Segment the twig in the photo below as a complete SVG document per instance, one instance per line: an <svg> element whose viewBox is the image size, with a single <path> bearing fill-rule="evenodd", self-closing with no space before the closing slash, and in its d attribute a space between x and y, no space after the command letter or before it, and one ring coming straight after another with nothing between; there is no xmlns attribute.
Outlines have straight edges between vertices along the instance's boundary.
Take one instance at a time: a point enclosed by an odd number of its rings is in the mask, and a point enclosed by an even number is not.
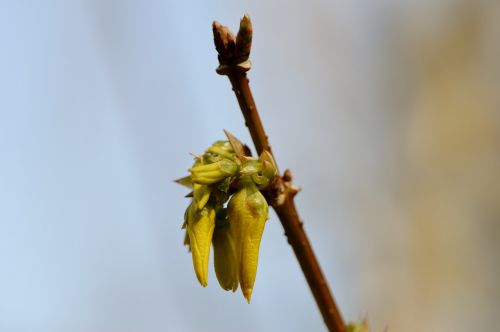
<svg viewBox="0 0 500 332"><path fill-rule="evenodd" d="M305 232L294 203L294 196L298 192L298 188L292 185L291 171L286 170L282 177L277 176L266 196L276 212L284 228L289 243L293 249L323 317L325 323L329 331L340 332L345 332L346 328L315 255L311 245ZM217 69L217 73L228 76L249 130L258 154L266 150L272 154L271 148L258 113L249 85L246 73L251 67L249 59L252 37L252 26L249 17L245 15L241 20L239 32L235 38L227 27L223 26L217 22L213 23L214 40L220 65Z"/></svg>

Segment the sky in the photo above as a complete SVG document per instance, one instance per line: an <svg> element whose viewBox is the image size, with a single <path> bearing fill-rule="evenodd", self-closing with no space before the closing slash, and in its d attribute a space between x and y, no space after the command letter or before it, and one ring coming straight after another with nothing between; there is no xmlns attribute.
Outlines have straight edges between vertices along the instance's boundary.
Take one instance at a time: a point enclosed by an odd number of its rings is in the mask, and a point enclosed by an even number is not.
<svg viewBox="0 0 500 332"><path fill-rule="evenodd" d="M374 331L447 331L494 330L500 303L499 271L500 215L500 154L500 100L496 90L500 83L500 6L493 1L260 1L4 1L0 2L0 241L0 332L268 331L324 331L322 319L276 215L271 212L262 241L258 275L250 306L239 291L233 294L221 290L211 267L208 288L198 285L181 231L187 191L172 180L185 175L193 160L189 153L200 153L227 130L250 145L251 140L227 79L216 74L217 58L213 45L211 23L215 19L235 30L244 13L250 14L254 27L250 83L279 167L292 169L295 184L302 188L296 199L297 207L345 321L368 319Z"/></svg>

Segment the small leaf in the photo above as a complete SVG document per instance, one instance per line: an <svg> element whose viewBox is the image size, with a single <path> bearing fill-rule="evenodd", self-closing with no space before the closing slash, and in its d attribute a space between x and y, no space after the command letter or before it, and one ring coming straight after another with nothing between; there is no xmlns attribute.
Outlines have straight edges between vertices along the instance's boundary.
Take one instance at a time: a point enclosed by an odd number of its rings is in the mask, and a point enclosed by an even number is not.
<svg viewBox="0 0 500 332"><path fill-rule="evenodd" d="M179 184L182 185L191 189L193 188L193 184L191 176L190 175L185 177L183 177L175 180L173 181Z"/></svg>
<svg viewBox="0 0 500 332"><path fill-rule="evenodd" d="M232 145L236 155L239 159L242 159L245 155L245 151L242 143L235 137L230 133L228 131L224 130L224 132L226 136Z"/></svg>

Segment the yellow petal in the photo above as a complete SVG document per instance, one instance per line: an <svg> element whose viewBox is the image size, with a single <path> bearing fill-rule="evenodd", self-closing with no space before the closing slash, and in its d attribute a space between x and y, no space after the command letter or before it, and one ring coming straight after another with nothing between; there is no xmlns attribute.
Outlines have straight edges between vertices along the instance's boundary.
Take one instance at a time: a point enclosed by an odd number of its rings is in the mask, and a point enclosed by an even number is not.
<svg viewBox="0 0 500 332"><path fill-rule="evenodd" d="M252 181L242 187L231 199L228 205L228 216L232 235L235 241L236 255L238 266L238 276L241 289L245 298L250 302L257 271L259 250L261 239L266 221L268 216L268 205L265 199Z"/></svg>
<svg viewBox="0 0 500 332"><path fill-rule="evenodd" d="M235 246L228 224L217 226L214 232L212 242L214 250L214 266L216 275L220 285L225 290L231 290L234 292L238 287L238 276Z"/></svg>
<svg viewBox="0 0 500 332"><path fill-rule="evenodd" d="M211 243L215 225L215 209L209 205L205 206L202 210L197 209L196 204L191 203L188 213L188 219L187 228L189 236L190 247L192 255L194 270L200 284L205 287L208 283L208 266Z"/></svg>

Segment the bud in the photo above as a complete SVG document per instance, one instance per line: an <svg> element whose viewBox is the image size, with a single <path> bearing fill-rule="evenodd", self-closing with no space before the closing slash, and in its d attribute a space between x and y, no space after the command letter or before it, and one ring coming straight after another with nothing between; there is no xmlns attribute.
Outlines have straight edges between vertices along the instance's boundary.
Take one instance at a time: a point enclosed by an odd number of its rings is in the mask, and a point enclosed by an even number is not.
<svg viewBox="0 0 500 332"><path fill-rule="evenodd" d="M234 162L227 159L223 159L219 161L214 163L203 165L197 165L193 167L188 170L192 175L192 179L193 183L203 184L206 185L216 183L228 177L236 174L238 170L238 165Z"/></svg>
<svg viewBox="0 0 500 332"><path fill-rule="evenodd" d="M220 157L216 160L211 161L213 162L218 161L223 158L234 160L235 156L235 152L230 142L228 141L217 141L210 147L205 151L206 154L210 154L215 155L210 157L215 158Z"/></svg>
<svg viewBox="0 0 500 332"><path fill-rule="evenodd" d="M235 242L239 281L244 297L250 302L257 271L258 259L260 243L264 228L268 215L268 205L264 197L250 178L246 177L240 181L240 188L237 193L233 195L228 204L228 217L232 235Z"/></svg>
<svg viewBox="0 0 500 332"><path fill-rule="evenodd" d="M189 206L186 212L186 225L189 238L189 245L192 255L194 269L199 282L204 288L207 284L208 276L208 266L210 250L210 246L215 226L215 209L210 204L205 206L203 209L197 209L196 205L193 201Z"/></svg>
<svg viewBox="0 0 500 332"><path fill-rule="evenodd" d="M269 151L265 150L264 150L259 157L259 161L261 161L262 165L262 172L264 176L271 180L271 179L275 177L277 173L277 167L275 162L274 159Z"/></svg>
<svg viewBox="0 0 500 332"><path fill-rule="evenodd" d="M227 219L224 215L222 218L218 218L214 232L212 241L214 252L214 266L216 275L220 285L225 290L231 290L234 292L238 288L237 263L236 258L235 245Z"/></svg>
<svg viewBox="0 0 500 332"><path fill-rule="evenodd" d="M235 38L227 27L222 25L218 22L214 20L213 25L214 42L215 42L216 49L220 55L223 55L233 48L235 43ZM229 45L233 43L233 46Z"/></svg>
<svg viewBox="0 0 500 332"><path fill-rule="evenodd" d="M242 160L243 160L240 172L240 175L244 177L246 176L250 178L256 184L259 189L263 189L267 187L271 181L277 174L277 169L273 159L270 153L265 150L261 155L258 160L254 158L248 157L243 157Z"/></svg>
<svg viewBox="0 0 500 332"><path fill-rule="evenodd" d="M254 158L250 157L243 157L242 160L243 158L242 166L240 172L240 176L243 178L249 178L249 176L253 175L261 171L262 169L262 163Z"/></svg>
<svg viewBox="0 0 500 332"><path fill-rule="evenodd" d="M236 45L238 54L243 61L248 59L250 52L252 41L252 37L253 31L252 24L248 15L244 15L240 22L240 26L236 38Z"/></svg>
<svg viewBox="0 0 500 332"><path fill-rule="evenodd" d="M366 319L359 323L360 324L356 323L350 322L346 327L347 332L369 332L369 330L370 330Z"/></svg>

